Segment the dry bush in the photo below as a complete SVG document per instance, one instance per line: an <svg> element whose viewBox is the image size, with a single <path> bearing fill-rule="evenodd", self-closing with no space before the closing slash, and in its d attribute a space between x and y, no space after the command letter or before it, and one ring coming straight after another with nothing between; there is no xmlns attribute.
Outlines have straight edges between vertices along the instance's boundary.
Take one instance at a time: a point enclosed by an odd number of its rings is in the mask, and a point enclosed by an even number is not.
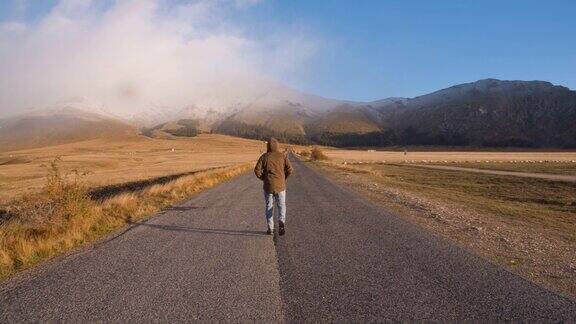
<svg viewBox="0 0 576 324"><path fill-rule="evenodd" d="M25 196L11 203L6 209L10 217L0 225L0 280L15 272L27 268L41 260L51 257L79 245L93 240L128 223L142 218L185 198L198 191L209 188L244 172L250 168L250 164L215 169L180 178L166 184L154 185L137 192L122 193L100 202L93 201L88 194L88 189L77 175L72 179L66 175L62 175L58 167L58 159L50 164L46 184L41 192Z"/></svg>
<svg viewBox="0 0 576 324"><path fill-rule="evenodd" d="M41 192L24 196L8 206L7 211L10 216L5 222L0 225L0 278L6 276L17 269L24 268L40 259L53 255L55 252L67 249L83 242L85 238L84 233L90 230L89 224L96 216L97 205L89 197L87 188L77 179L73 181L62 175L57 165L59 159L50 162L45 186Z"/></svg>
<svg viewBox="0 0 576 324"><path fill-rule="evenodd" d="M300 155L303 157L309 157L311 153L309 152L311 151L303 150L299 152L299 156Z"/></svg>
<svg viewBox="0 0 576 324"><path fill-rule="evenodd" d="M323 151L319 148L318 147L314 147L311 152L310 157L311 160L314 161L328 160L329 159L327 155L325 155Z"/></svg>

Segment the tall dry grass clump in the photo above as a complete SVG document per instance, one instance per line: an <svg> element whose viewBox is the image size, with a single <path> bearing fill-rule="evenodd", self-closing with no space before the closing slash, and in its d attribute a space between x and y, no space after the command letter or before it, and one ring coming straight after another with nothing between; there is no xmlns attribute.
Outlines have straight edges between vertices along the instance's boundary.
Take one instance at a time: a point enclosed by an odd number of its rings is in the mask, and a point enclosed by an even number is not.
<svg viewBox="0 0 576 324"><path fill-rule="evenodd" d="M139 191L122 193L98 202L90 199L89 190L81 180L81 175L76 173L63 175L58 167L58 159L50 164L45 186L41 192L25 196L9 204L6 209L8 215L0 225L0 279L5 278L40 261L97 238L126 224L142 218L183 199L198 191L209 188L244 172L250 168L250 164L215 169L183 177L162 185L154 185Z"/></svg>
<svg viewBox="0 0 576 324"><path fill-rule="evenodd" d="M311 151L310 155L310 159L313 161L318 161L327 160L329 159L327 155L325 155L323 151L319 148L318 147L314 147Z"/></svg>
<svg viewBox="0 0 576 324"><path fill-rule="evenodd" d="M310 151L304 150L302 150L298 152L299 155L303 157L310 157Z"/></svg>

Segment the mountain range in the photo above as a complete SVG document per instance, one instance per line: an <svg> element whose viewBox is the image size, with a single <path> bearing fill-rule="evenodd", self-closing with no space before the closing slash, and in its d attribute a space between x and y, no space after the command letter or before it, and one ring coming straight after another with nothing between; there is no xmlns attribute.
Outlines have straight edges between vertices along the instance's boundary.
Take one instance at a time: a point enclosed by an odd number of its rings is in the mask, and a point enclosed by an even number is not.
<svg viewBox="0 0 576 324"><path fill-rule="evenodd" d="M576 148L576 91L544 81L503 81L492 78L454 86L414 98L389 98L372 102L361 102L334 100L300 92L277 83L261 91L230 104L206 107L193 103L183 108L161 109L128 117L119 117L102 109L76 103L62 104L59 108L0 119L0 146L26 141L26 146L45 145L66 139L77 140L101 136L122 136L133 133L136 125L148 136L192 136L199 132L216 132L237 136L262 139L275 136L287 142L341 146L437 145L503 147L537 147ZM74 129L83 129L82 136L74 135ZM49 136L41 135L49 130Z"/></svg>
<svg viewBox="0 0 576 324"><path fill-rule="evenodd" d="M273 133L288 140L304 143L308 142L339 146L433 145L508 147L543 147L576 148L576 92L564 87L541 81L504 81L493 79L486 79L458 85L413 98L390 98L369 103L347 102L335 102L327 109L308 109L307 102L287 102L283 105L271 106L268 110L256 109L251 106L225 119L216 129L221 132L234 135L257 137L251 130L258 126L260 132Z"/></svg>

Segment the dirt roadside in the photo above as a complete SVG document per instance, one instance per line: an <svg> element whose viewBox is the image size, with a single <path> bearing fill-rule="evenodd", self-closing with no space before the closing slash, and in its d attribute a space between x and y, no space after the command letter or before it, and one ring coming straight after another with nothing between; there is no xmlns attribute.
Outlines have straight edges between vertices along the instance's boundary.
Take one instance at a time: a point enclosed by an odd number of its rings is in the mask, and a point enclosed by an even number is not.
<svg viewBox="0 0 576 324"><path fill-rule="evenodd" d="M464 205L444 202L401 189L390 187L375 175L351 168L327 163L318 163L313 165L330 178L362 194L378 204L390 209L410 221L474 253L482 256L527 279L572 298L576 298L576 252L574 243L552 236L536 227L527 227L517 223L507 221L498 216L480 212Z"/></svg>

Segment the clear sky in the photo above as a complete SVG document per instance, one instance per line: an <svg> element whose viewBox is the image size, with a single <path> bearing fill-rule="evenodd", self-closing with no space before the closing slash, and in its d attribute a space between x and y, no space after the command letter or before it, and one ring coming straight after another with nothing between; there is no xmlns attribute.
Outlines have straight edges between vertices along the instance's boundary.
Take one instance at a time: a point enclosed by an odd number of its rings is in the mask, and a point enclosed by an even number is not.
<svg viewBox="0 0 576 324"><path fill-rule="evenodd" d="M433 0L412 1L360 0L356 1L334 0L243 0L247 5L229 18L244 27L244 32L255 37L265 37L270 30L294 29L318 42L318 50L306 63L306 68L298 73L279 77L284 82L301 90L333 98L367 101L392 96L411 97L456 84L486 78L525 80L544 80L576 89L576 0L511 0ZM49 10L54 1L44 0L28 1L0 0L0 20L6 21L17 15L26 20L38 19ZM26 3L20 13L15 13L15 3Z"/></svg>

